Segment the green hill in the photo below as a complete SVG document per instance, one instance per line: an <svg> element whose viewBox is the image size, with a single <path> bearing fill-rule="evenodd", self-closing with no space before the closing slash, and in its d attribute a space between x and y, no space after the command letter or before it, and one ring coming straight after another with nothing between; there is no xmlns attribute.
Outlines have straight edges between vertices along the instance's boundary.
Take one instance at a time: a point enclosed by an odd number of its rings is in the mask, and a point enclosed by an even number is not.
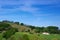
<svg viewBox="0 0 60 40"><path fill-rule="evenodd" d="M53 26L43 27L38 27L30 25L26 25L23 23L16 22L8 21L4 20L6 21L1 21L0 24L0 40L60 40L59 36L60 38L60 30L57 26ZM51 35L45 35L41 33L46 32L50 34Z"/></svg>

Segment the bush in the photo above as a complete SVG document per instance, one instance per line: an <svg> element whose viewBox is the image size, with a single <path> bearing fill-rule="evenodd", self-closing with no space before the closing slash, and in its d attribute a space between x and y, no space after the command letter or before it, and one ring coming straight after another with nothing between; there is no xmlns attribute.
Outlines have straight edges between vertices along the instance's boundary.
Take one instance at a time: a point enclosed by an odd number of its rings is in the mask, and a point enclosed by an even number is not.
<svg viewBox="0 0 60 40"><path fill-rule="evenodd" d="M16 30L15 28L11 28L11 29L6 31L4 34L4 38L6 38L6 39L10 37L15 34Z"/></svg>
<svg viewBox="0 0 60 40"><path fill-rule="evenodd" d="M0 23L0 31L6 30L10 28L12 27L8 24L6 23Z"/></svg>

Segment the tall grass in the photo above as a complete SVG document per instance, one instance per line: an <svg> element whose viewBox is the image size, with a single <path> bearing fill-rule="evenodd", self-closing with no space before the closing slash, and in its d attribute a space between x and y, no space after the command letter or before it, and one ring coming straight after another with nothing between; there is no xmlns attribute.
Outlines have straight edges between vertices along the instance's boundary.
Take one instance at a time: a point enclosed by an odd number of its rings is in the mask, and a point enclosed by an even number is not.
<svg viewBox="0 0 60 40"><path fill-rule="evenodd" d="M60 40L60 35L50 34L52 35L46 35L40 34L39 36L36 34L32 34L26 33L19 32L15 33L12 37L11 35L10 40Z"/></svg>

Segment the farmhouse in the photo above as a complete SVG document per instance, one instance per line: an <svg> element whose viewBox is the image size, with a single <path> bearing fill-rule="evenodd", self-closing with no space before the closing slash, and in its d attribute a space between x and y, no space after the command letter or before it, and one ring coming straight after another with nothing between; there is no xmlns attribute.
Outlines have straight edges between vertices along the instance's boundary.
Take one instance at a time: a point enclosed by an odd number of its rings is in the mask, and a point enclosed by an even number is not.
<svg viewBox="0 0 60 40"><path fill-rule="evenodd" d="M50 34L48 32L44 32L41 34L48 35Z"/></svg>

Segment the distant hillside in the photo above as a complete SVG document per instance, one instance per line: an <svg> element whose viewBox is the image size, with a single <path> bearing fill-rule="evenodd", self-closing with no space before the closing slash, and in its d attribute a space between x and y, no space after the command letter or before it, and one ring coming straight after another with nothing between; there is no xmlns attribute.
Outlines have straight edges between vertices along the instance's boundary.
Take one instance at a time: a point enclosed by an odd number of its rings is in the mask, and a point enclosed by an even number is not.
<svg viewBox="0 0 60 40"><path fill-rule="evenodd" d="M30 32L30 33L43 33L43 32L48 32L52 34L60 34L60 29L57 26L48 26L48 27L36 27L36 26L32 26L32 25L25 25L24 23L14 22L13 21L7 21L7 20L4 20L0 22L0 24L2 24L5 25L6 28L6 25L10 26L10 27L15 28L20 32ZM1 27L1 29L4 29L4 27ZM7 24L5 25L5 24ZM1 26L1 25L0 25Z"/></svg>
<svg viewBox="0 0 60 40"><path fill-rule="evenodd" d="M14 22L5 20L1 22L0 23L5 23L10 25L11 27L16 28L19 30L17 31L23 32L27 31L25 32L30 31L31 31L31 28L28 27L22 23L16 22Z"/></svg>
<svg viewBox="0 0 60 40"><path fill-rule="evenodd" d="M52 36L50 36L49 37L45 35L45 36L41 34L45 32L45 33L54 34L53 36L55 35L55 36L57 35L60 34L60 29L57 26L48 26L48 27L36 27L37 26L27 25L23 23L19 23L19 22L7 21L8 20L0 21L0 40L44 40L48 38L48 40L50 39L50 37L52 37ZM58 37L56 38L56 40L58 40ZM44 37L44 38L41 38L41 37ZM55 40L55 39L52 39ZM46 36L46 38L45 37ZM53 37L54 38L54 37ZM60 40L60 39L59 40Z"/></svg>

